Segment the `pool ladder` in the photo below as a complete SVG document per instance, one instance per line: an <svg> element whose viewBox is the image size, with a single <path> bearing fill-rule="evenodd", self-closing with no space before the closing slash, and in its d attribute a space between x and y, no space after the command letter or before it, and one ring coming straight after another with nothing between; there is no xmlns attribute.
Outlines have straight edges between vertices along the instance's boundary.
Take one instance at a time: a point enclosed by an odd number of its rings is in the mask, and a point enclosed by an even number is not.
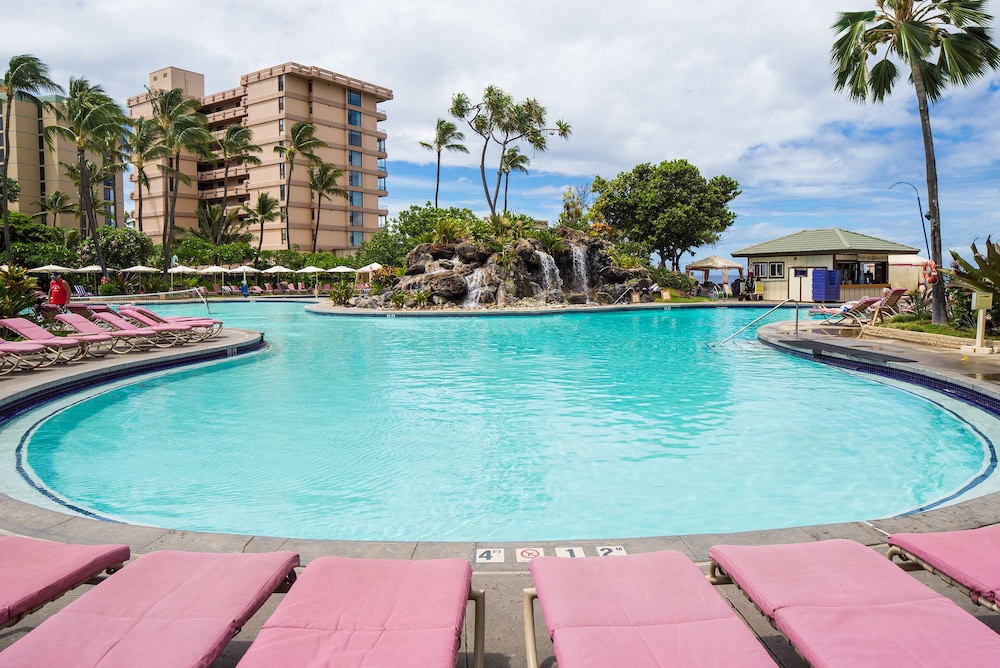
<svg viewBox="0 0 1000 668"><path fill-rule="evenodd" d="M742 327L727 338L716 344L709 344L710 346L720 346L728 342L778 309L789 303L795 304L795 337L798 338L799 322L799 305L797 300L790 299L786 299L746 325Z"/></svg>

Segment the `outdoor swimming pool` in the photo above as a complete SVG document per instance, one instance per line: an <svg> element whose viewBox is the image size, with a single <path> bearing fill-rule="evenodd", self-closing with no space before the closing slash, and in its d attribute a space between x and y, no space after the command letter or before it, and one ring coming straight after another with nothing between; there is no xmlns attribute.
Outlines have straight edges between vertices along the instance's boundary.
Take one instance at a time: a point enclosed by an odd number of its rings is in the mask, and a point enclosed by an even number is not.
<svg viewBox="0 0 1000 668"><path fill-rule="evenodd" d="M4 426L0 453L11 469L19 452L32 485L44 487L64 502L99 516L179 529L326 539L492 541L625 537L735 531L877 518L902 513L952 495L989 468L999 421L940 395L886 383L769 350L755 343L751 328L741 344L714 351L706 343L721 340L762 313L754 309L684 309L553 315L540 317L348 318L307 314L300 303L212 304L227 326L264 330L271 349L263 353L121 383L47 405ZM20 498L33 492L7 478L3 492ZM162 311L204 314L204 308L188 305ZM770 318L788 320L793 312L781 311Z"/></svg>

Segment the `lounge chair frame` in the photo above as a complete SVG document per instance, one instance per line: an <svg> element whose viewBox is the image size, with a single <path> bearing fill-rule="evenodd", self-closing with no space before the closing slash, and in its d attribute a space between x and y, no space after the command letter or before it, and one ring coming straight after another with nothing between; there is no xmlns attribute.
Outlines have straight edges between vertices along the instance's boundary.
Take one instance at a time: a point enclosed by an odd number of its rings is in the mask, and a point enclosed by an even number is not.
<svg viewBox="0 0 1000 668"><path fill-rule="evenodd" d="M1000 605L990 601L964 584L954 579L948 574L940 570L919 557L898 546L892 546L886 551L886 556L890 561L894 561L902 570L913 571L924 570L939 577L944 582L956 588L970 598L973 603L1000 614Z"/></svg>

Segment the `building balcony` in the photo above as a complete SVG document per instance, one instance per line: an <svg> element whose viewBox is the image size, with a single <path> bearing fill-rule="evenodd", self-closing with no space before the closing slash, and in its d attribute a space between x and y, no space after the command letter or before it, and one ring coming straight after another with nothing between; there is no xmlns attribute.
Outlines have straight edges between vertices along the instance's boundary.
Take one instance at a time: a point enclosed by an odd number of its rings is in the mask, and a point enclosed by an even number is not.
<svg viewBox="0 0 1000 668"><path fill-rule="evenodd" d="M240 106L231 109L227 109L205 115L210 126L217 123L236 120L245 117L247 112L245 107Z"/></svg>
<svg viewBox="0 0 1000 668"><path fill-rule="evenodd" d="M220 168L198 173L197 178L198 182L204 182L216 180L223 180L225 177L225 168ZM248 166L244 164L231 166L229 172L229 178L248 176L249 171Z"/></svg>
<svg viewBox="0 0 1000 668"><path fill-rule="evenodd" d="M203 190L199 190L198 195L198 199L203 200L208 200L221 199L225 193L225 188L218 188ZM234 186L231 186L228 190L229 197L237 197L250 194L248 184L238 184Z"/></svg>

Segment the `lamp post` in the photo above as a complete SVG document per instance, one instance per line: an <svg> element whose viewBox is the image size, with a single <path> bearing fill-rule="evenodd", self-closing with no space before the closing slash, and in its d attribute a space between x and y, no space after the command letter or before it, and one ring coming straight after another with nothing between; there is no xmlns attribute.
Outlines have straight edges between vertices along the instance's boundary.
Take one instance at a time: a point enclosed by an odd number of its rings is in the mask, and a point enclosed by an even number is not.
<svg viewBox="0 0 1000 668"><path fill-rule="evenodd" d="M931 257L925 219L922 209L922 204L920 199L919 192L913 184L908 182L897 182L888 187L891 189L898 185L908 185L913 189L916 195L918 204L918 209L925 239L925 244L927 251L927 257L931 259Z"/></svg>

